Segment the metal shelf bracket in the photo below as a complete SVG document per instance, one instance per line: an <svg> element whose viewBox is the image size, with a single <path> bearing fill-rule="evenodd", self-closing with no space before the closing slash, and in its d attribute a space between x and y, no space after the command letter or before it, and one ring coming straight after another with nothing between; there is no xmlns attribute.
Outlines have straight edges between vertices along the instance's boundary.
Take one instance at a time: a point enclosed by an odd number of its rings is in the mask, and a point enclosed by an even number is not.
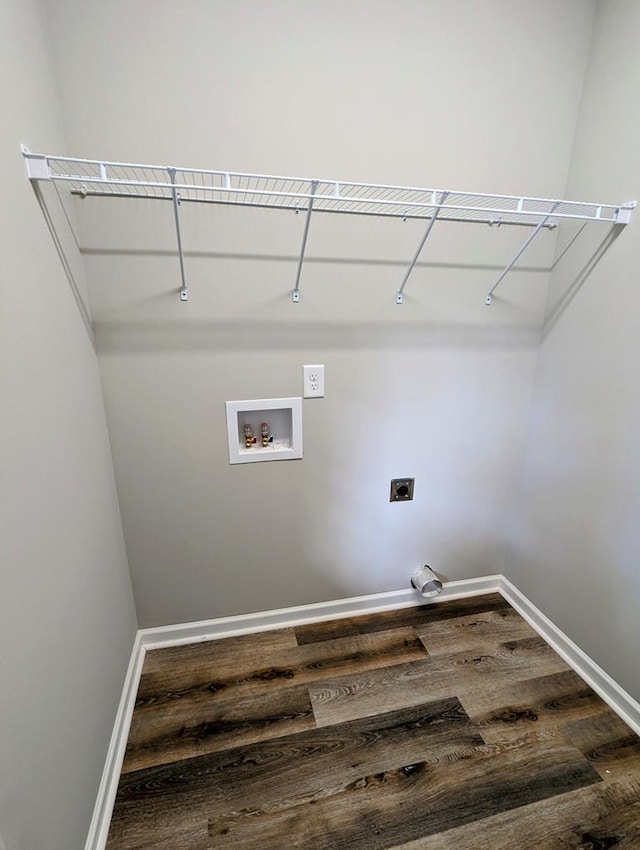
<svg viewBox="0 0 640 850"><path fill-rule="evenodd" d="M544 218L540 220L533 231L528 237L509 263L497 279L485 298L485 304L488 306L492 304L494 292L504 278L533 241L543 227L548 226L548 223L553 213L562 202L554 202L550 211Z"/></svg>
<svg viewBox="0 0 640 850"><path fill-rule="evenodd" d="M434 198L435 208L431 218L422 239L410 264L406 272L401 285L396 295L396 304L401 305L404 300L403 290L414 268L432 230L436 220L449 193L448 191L442 191L439 202L436 202L435 193Z"/></svg>
<svg viewBox="0 0 640 850"><path fill-rule="evenodd" d="M615 212L615 223L625 225L629 223L631 219L631 211L637 207L637 201L632 201L622 204Z"/></svg>
<svg viewBox="0 0 640 850"><path fill-rule="evenodd" d="M301 248L298 265L294 289L292 295L292 299L294 303L299 303L300 297L300 293L299 288L309 230L314 201L317 190L319 184L319 180L313 180L311 184L311 188L304 228Z"/></svg>
<svg viewBox="0 0 640 850"><path fill-rule="evenodd" d="M21 145L21 151L24 156L28 178L33 181L46 180L51 180L51 175L48 159L45 155L35 154L30 151L26 146Z"/></svg>
<svg viewBox="0 0 640 850"><path fill-rule="evenodd" d="M176 231L180 269L181 279L180 300L184 302L188 301L188 294L184 266L184 260L181 233L179 210L181 199L176 187L176 168L167 168L167 170L172 187L172 196Z"/></svg>

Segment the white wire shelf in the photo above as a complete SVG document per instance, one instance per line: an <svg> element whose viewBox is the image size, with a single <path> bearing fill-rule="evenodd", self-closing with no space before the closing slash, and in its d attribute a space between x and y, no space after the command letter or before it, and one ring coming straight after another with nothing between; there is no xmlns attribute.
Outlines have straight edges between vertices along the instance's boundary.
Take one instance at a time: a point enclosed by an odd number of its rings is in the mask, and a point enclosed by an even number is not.
<svg viewBox="0 0 640 850"><path fill-rule="evenodd" d="M142 198L171 201L174 205L183 283L180 296L187 301L178 207L183 203L205 203L257 207L305 212L307 216L293 301L299 300L299 283L311 214L318 212L429 220L429 226L396 296L397 303L402 303L403 289L436 220L442 221L535 227L535 235L542 229L552 229L563 220L626 224L636 203L604 204L564 200L330 180L127 163L32 153L23 147L29 179L36 181L47 180L66 185L71 193L83 197ZM495 288L532 240L531 235L521 250L507 267L487 297L487 304Z"/></svg>
<svg viewBox="0 0 640 850"><path fill-rule="evenodd" d="M618 223L633 204L602 204L518 196L449 191L445 202L440 205L438 199L443 190L435 189L268 175L115 162L26 153L25 155L32 179L47 179L68 184L71 192L79 195L171 199L173 184L169 174L175 174L175 188L180 192L180 202L205 202L297 210L305 210L312 196L314 212L366 213L379 216L430 218L435 208L442 206L438 219L498 224L536 225L540 218L553 213L552 228L556 220L567 219Z"/></svg>

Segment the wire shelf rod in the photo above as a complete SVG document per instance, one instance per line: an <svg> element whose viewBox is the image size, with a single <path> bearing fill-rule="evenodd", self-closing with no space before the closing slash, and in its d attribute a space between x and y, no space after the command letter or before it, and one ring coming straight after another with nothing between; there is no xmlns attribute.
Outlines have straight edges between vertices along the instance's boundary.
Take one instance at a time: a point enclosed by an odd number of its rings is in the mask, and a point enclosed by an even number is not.
<svg viewBox="0 0 640 850"><path fill-rule="evenodd" d="M316 209L319 202L377 206L382 206L412 209L435 209L438 205L430 201L389 200L383 197L377 198L368 198L348 196L341 196L338 202L335 196L308 192L283 192L276 190L212 186L203 188L196 185L176 182L175 188L184 192L204 191L213 194L256 196L263 198L286 198L292 201L304 202L313 197ZM481 206L446 203L441 206L442 210L498 216L510 215L543 218L549 215L549 210L511 209L507 207ZM555 206L554 219L558 219L622 223L618 214L620 210L630 210L634 208L627 204L617 206L609 204L610 216L590 214L586 212L560 212L557 206L587 206L578 202L558 201L550 205ZM98 178L63 176L52 178L57 181L87 184L105 184L120 186L133 186L172 190L174 183L157 181L143 183L133 180L120 179L105 181ZM109 192L84 192L78 189L78 195L109 196L116 194ZM145 193L127 193L129 197L151 197ZM184 195L181 200L187 204L195 199ZM241 206L248 203L244 200L228 201ZM599 207L601 212L604 205L592 205L595 211ZM261 204L264 208L270 204Z"/></svg>
<svg viewBox="0 0 640 850"><path fill-rule="evenodd" d="M408 280L431 233L448 193L445 191L441 194L440 203L435 209L424 234L411 262L405 274L401 285L396 295L396 304L402 304L404 299L403 291Z"/></svg>
<svg viewBox="0 0 640 850"><path fill-rule="evenodd" d="M188 295L185 274L180 222L179 209L179 199L177 190L174 183L172 193L173 206L176 230L179 259L181 279L181 284L180 297L181 301L188 301ZM175 170L169 169L169 174L172 184L175 177Z"/></svg>
<svg viewBox="0 0 640 850"><path fill-rule="evenodd" d="M335 207L329 208L314 207L314 213L376 217L412 220L423 220L431 218L430 210L425 210L423 215L419 211L412 213L408 211L386 212L367 210L342 209ZM496 218L470 218L448 216L439 218L440 223L455 223L482 224L498 227L504 227L515 226L533 228L539 223L533 221L507 220ZM172 201L172 195L153 195L147 194L140 196L129 193L108 193L89 191L72 190L71 194L79 197L108 198L114 198L126 200L141 198L162 201ZM272 209L290 212L300 212L290 205L276 203L268 205L250 202L245 202L241 206L257 209ZM189 199L189 203L208 204L219 206L238 206L237 202L196 197ZM555 222L548 222L542 226L551 231L558 226Z"/></svg>
<svg viewBox="0 0 640 850"><path fill-rule="evenodd" d="M314 201L314 194L318 183L314 183L312 187L312 194L307 209L302 242L297 271L294 289L292 295L292 299L294 303L298 303L300 298L299 287L302 269L306 247Z"/></svg>
<svg viewBox="0 0 640 850"><path fill-rule="evenodd" d="M494 292L508 273L533 241L553 213L553 209L549 215L538 224L534 230L528 237L503 271L497 279L485 298L485 305L492 305Z"/></svg>

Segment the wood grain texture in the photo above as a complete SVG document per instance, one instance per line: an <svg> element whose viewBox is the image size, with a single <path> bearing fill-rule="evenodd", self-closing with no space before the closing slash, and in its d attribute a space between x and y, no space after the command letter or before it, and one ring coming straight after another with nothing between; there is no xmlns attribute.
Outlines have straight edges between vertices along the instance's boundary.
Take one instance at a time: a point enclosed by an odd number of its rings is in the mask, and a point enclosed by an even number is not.
<svg viewBox="0 0 640 850"><path fill-rule="evenodd" d="M618 850L637 850L640 846L640 784L623 782L615 785L596 784L519 807L437 834L426 836L395 846L391 850L478 850L485 847L491 850L515 850L520 847L529 850L602 850L609 847Z"/></svg>
<svg viewBox="0 0 640 850"><path fill-rule="evenodd" d="M205 694L165 705L157 712L137 713L132 722L122 772L125 773L272 738L280 737L313 728L315 723L308 689L302 685L267 690L258 700L255 696L226 699L217 702L214 695Z"/></svg>
<svg viewBox="0 0 640 850"><path fill-rule="evenodd" d="M244 801L255 797L256 803L266 797L297 792L302 785L313 789L319 779L321 783L331 779L337 771L347 771L348 781L356 780L365 771L374 773L384 769L389 759L402 761L427 758L430 753L435 759L454 751L462 744L480 746L484 744L475 726L469 720L457 699L453 698L420 705L414 708L382 714L331 727L312 730L158 767L134 772L122 777L119 792L123 801L137 801L148 796L171 801L176 784L199 797L205 790L210 804L218 798L224 803ZM233 781L247 772L248 765L251 773L251 788L237 785ZM225 785L219 783L221 772L225 774Z"/></svg>
<svg viewBox="0 0 640 850"><path fill-rule="evenodd" d="M247 808L209 821L209 835L217 840L210 847L248 849L275 843L285 835L294 835L291 847L312 847L321 850L356 848L380 850L417 837L441 832L483 817L598 782L600 778L574 748L555 746L545 748L538 745L535 749L535 771L531 767L532 747L522 747L497 754L480 748L468 759L443 765L417 762L363 777L311 799L302 796L285 807Z"/></svg>
<svg viewBox="0 0 640 850"><path fill-rule="evenodd" d="M493 649L478 653L468 651L378 670L373 670L365 674L337 677L319 682L309 688L317 725L328 725L374 714L381 710L389 711L392 706L416 705L426 700L458 695L461 699L469 692L488 692L504 683L514 685L531 677L567 671L569 666L540 638L536 637L494 645Z"/></svg>
<svg viewBox="0 0 640 850"><path fill-rule="evenodd" d="M107 844L108 850L226 850L302 848L312 850L477 850L640 848L640 748L638 739L504 601L493 593L481 597L160 650L147 653Z"/></svg>
<svg viewBox="0 0 640 850"><path fill-rule="evenodd" d="M353 782L365 775L374 775L396 766L428 761L450 761L468 757L483 741L456 699L449 699L402 711L388 713L326 729L318 729L123 775L119 786L109 839L108 847L144 848L149 838L149 825L153 824L154 840L174 842L173 846L182 846L194 823L200 823L206 836L208 817L243 808L274 804L297 794L311 794L340 782Z"/></svg>
<svg viewBox="0 0 640 850"><path fill-rule="evenodd" d="M513 683L501 683L490 689L477 689L461 695L461 700L470 717L477 723L486 742L517 738L529 730L564 726L572 721L611 711L606 704L572 669L555 674L537 677Z"/></svg>
<svg viewBox="0 0 640 850"><path fill-rule="evenodd" d="M604 780L617 779L622 775L640 781L640 739L608 706L603 713L590 717L577 719L564 725L563 730L568 740L580 750L599 773Z"/></svg>
<svg viewBox="0 0 640 850"><path fill-rule="evenodd" d="M234 656L227 644L221 653L219 646L202 647L206 660L193 660L189 663L175 662L171 656L166 664L155 660L156 669L150 675L143 669L136 704L137 712L156 711L160 706L203 696L220 700L254 695L260 697L269 689L276 690L283 685L302 684L344 672L358 672L424 658L429 655L412 627L407 627L329 640L318 646L291 646L284 648L269 646L265 653L245 649ZM156 650L149 654L164 653L170 650Z"/></svg>
<svg viewBox="0 0 640 850"><path fill-rule="evenodd" d="M210 668L213 656L217 668L224 670L232 669L233 664L244 657L254 657L256 652L256 634L246 634L237 636L203 641L164 648L152 649L147 652L144 663L144 675L149 678L155 673L161 673L169 670L173 681L179 680L183 677L189 683L189 677L201 667ZM286 628L260 632L260 655L267 656L273 652L282 652L297 645L295 634L292 628Z"/></svg>
<svg viewBox="0 0 640 850"><path fill-rule="evenodd" d="M188 758L230 747L288 734L315 726L308 691L301 685L344 672L364 672L429 656L412 627L399 629L325 641L317 647L269 641L264 652L256 653L247 641L239 642L237 654L228 639L200 645L200 653L186 653L183 647L152 651L152 673L143 669L122 772Z"/></svg>
<svg viewBox="0 0 640 850"><path fill-rule="evenodd" d="M449 655L467 651L478 653L492 650L498 643L539 637L536 633L520 615L513 608L502 608L459 617L430 621L415 626L416 631L431 656Z"/></svg>
<svg viewBox="0 0 640 850"><path fill-rule="evenodd" d="M297 641L301 645L332 639L370 633L409 626L418 628L430 623L451 619L466 615L496 610L512 610L500 594L490 593L479 596L430 604L391 611L299 626L294 629Z"/></svg>

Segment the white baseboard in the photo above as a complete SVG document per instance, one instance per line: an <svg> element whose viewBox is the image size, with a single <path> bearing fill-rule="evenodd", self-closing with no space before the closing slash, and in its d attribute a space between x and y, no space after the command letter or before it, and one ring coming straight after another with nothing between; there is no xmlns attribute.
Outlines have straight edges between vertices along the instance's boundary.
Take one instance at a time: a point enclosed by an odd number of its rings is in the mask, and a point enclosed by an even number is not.
<svg viewBox="0 0 640 850"><path fill-rule="evenodd" d="M85 850L104 850L106 842L145 654L148 650L294 626L420 605L428 605L498 591L550 645L611 707L636 733L640 735L640 705L558 628L503 575L489 576L445 583L441 595L425 600L412 588L333 601L190 623L139 630L136 636L102 776Z"/></svg>
<svg viewBox="0 0 640 850"><path fill-rule="evenodd" d="M448 600L467 597L490 592L499 592L501 575L447 582L443 586L443 591L439 596L428 599L423 598L416 590L412 588L338 600L189 623L144 629L139 632L142 644L147 649L154 649L276 629L292 627L310 623L343 618L420 605L436 604Z"/></svg>
<svg viewBox="0 0 640 850"><path fill-rule="evenodd" d="M502 595L566 662L589 685L593 688L612 709L636 734L640 735L640 704L634 699L584 652L505 577L500 575L499 590Z"/></svg>
<svg viewBox="0 0 640 850"><path fill-rule="evenodd" d="M111 737L85 846L85 850L101 850L105 847L128 737L143 664L146 651L140 639L140 631L138 631L135 638Z"/></svg>

